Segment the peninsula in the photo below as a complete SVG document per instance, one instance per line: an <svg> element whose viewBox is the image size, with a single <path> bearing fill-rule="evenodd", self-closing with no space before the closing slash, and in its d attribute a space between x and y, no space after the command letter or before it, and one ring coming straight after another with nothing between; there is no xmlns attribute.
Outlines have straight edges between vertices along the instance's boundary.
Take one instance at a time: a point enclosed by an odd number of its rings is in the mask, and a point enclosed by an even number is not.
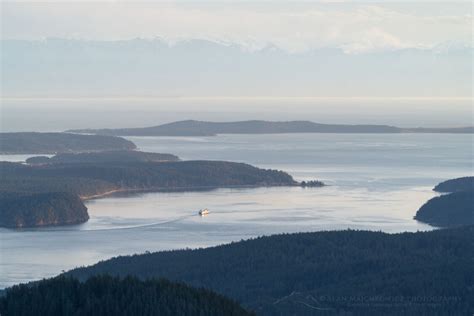
<svg viewBox="0 0 474 316"><path fill-rule="evenodd" d="M431 199L422 206L416 213L415 219L438 227L451 227L467 225L474 225L474 177L464 177L445 181L437 185L433 190L438 192L447 193Z"/></svg>

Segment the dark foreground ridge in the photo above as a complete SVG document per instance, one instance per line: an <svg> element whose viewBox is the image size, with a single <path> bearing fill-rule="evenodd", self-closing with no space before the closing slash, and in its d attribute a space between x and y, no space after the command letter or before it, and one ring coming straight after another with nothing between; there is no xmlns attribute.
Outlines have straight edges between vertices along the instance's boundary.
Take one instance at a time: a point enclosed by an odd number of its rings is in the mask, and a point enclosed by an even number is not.
<svg viewBox="0 0 474 316"><path fill-rule="evenodd" d="M89 267L76 269L66 274L85 280L91 276L106 273L123 276L134 275L143 279L161 277L181 281L193 286L208 288L238 301L260 315L470 315L474 309L474 275L471 270L474 265L474 226L415 233L392 234L364 231L337 231L278 235L254 239L206 249L170 251L114 258Z"/></svg>
<svg viewBox="0 0 474 316"><path fill-rule="evenodd" d="M294 186L299 184L288 174L282 171L261 169L247 164L221 161L138 162L104 162L94 163L61 163L30 165L25 165L18 163L0 162L0 170L3 178L0 184L0 226L13 227L44 226L53 225L74 224L85 221L89 218L84 215L84 205L78 198L87 199L97 197L119 191L147 191L212 189L226 187ZM72 200L71 195L77 198Z"/></svg>
<svg viewBox="0 0 474 316"><path fill-rule="evenodd" d="M451 193L432 198L419 209L416 214L415 219L439 227L450 227L468 225L474 225L474 177L463 177L442 182L435 187L434 191L445 193Z"/></svg>
<svg viewBox="0 0 474 316"><path fill-rule="evenodd" d="M70 130L70 132L105 135L126 136L214 136L218 134L270 134L293 133L474 133L474 127L448 128L401 128L385 125L358 125L324 124L316 123L309 121L298 121L276 122L254 120L250 121L230 122L211 122L187 120L150 127L138 128L104 129L86 129Z"/></svg>
<svg viewBox="0 0 474 316"><path fill-rule="evenodd" d="M162 279L143 281L130 277L123 279L114 278L107 276L100 276L91 278L83 283L71 278L60 277L42 281L29 285L14 286L6 291L6 295L0 299L0 314L4 316L70 315L85 316L95 315L100 316L130 316L149 315L172 316L178 315L199 316L220 316L224 315L235 316L253 315L231 300L208 290L192 288L183 284L170 282Z"/></svg>
<svg viewBox="0 0 474 316"><path fill-rule="evenodd" d="M0 133L0 154L29 154L33 153L40 154L52 154L70 152L88 152L110 150L131 150L136 148L135 144L129 141L119 137L106 136L102 135L84 135L65 133L48 133L23 132L19 133Z"/></svg>

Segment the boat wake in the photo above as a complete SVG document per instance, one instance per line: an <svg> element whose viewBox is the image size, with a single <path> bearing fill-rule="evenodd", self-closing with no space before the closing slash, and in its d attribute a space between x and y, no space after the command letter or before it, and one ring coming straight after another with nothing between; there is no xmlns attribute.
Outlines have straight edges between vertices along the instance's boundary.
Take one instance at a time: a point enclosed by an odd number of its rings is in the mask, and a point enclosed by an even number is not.
<svg viewBox="0 0 474 316"><path fill-rule="evenodd" d="M107 228L91 228L79 229L82 231L101 231L122 230L127 230L136 229L151 228L178 222L182 221L186 219L199 216L198 214L188 214L190 215L185 215L177 218L156 222L150 223L146 223L135 225L128 225L118 226Z"/></svg>

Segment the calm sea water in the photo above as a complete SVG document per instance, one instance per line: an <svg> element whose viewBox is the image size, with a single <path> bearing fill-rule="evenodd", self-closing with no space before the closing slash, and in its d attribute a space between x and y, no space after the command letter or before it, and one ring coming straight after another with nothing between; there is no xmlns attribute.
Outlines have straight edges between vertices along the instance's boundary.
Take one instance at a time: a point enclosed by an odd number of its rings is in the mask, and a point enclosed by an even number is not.
<svg viewBox="0 0 474 316"><path fill-rule="evenodd" d="M24 230L0 229L0 287L56 275L64 270L120 255L189 247L204 247L258 236L278 233L343 229L365 229L392 232L427 230L434 228L413 220L413 216L421 205L436 194L430 189L441 180L473 174L473 135L402 134L398 135L294 134L290 135L223 135L203 138L143 137L129 137L144 151L177 153L182 159L202 159L227 160L251 163L260 167L285 170L299 180L318 179L325 181L329 186L322 188L296 188L221 189L204 192L147 193L112 196L86 202L92 219L87 223L78 226ZM196 214L200 208L209 208L212 214L201 218ZM21 160L26 157L2 157L0 159Z"/></svg>

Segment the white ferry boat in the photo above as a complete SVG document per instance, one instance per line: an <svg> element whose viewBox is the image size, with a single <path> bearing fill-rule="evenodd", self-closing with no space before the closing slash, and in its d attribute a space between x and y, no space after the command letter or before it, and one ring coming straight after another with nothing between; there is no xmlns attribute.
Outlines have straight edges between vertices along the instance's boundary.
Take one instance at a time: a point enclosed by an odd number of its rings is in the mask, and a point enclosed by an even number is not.
<svg viewBox="0 0 474 316"><path fill-rule="evenodd" d="M203 209L199 211L199 215L202 216L207 215L209 214L209 210L207 209Z"/></svg>

